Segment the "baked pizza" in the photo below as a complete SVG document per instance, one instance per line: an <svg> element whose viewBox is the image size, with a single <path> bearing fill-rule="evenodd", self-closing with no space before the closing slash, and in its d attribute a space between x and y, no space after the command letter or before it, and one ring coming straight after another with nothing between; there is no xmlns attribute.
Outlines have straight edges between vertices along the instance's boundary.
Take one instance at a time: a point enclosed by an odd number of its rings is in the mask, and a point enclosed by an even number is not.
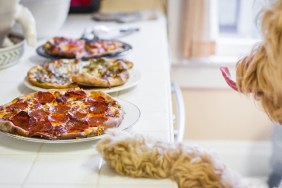
<svg viewBox="0 0 282 188"><path fill-rule="evenodd" d="M46 42L43 46L43 48L47 54L61 57L70 58L82 58L85 54L85 41L83 40L79 40L63 37L53 37L51 40Z"/></svg>
<svg viewBox="0 0 282 188"><path fill-rule="evenodd" d="M128 69L130 69L133 67L133 63L127 60L121 59L109 59L102 58L98 59L91 59L87 61L82 61L75 59L63 59L55 60L45 64L35 66L30 69L27 74L27 78L29 83L36 86L43 88L50 88L54 89L71 88L87 86L90 87L101 87L108 88L125 84L129 77L129 73Z"/></svg>
<svg viewBox="0 0 282 188"><path fill-rule="evenodd" d="M86 53L86 57L90 57L101 56L109 55L115 53L122 52L123 50L123 44L117 41L111 40L96 40L92 41L87 41L85 44Z"/></svg>
<svg viewBox="0 0 282 188"><path fill-rule="evenodd" d="M109 95L99 91L85 91L81 89L70 89L66 90L51 90L44 92L36 92L19 97L8 103L0 106L0 130L6 132L27 137L36 137L46 139L73 139L97 136L103 134L106 129L119 126L123 119L123 113L121 105Z"/></svg>
<svg viewBox="0 0 282 188"><path fill-rule="evenodd" d="M43 46L43 48L47 54L58 57L65 58L79 58L77 59L83 58L100 57L118 53L124 51L123 45L124 44L116 40L93 40L75 39L64 37L53 37L51 40L46 42Z"/></svg>
<svg viewBox="0 0 282 188"><path fill-rule="evenodd" d="M72 80L73 82L83 86L107 87L109 88L112 87L122 85L128 80L129 76L129 74L128 69L133 67L133 63L129 61L120 59L91 59L88 63L82 66L80 70L72 75Z"/></svg>
<svg viewBox="0 0 282 188"><path fill-rule="evenodd" d="M30 83L35 86L48 89L61 89L74 88L78 87L78 85L72 82L72 74L76 72L79 68L78 63L79 65L79 60L73 60L61 59L48 63L47 63L40 65L35 66L30 69L27 74L27 78L29 82Z"/></svg>

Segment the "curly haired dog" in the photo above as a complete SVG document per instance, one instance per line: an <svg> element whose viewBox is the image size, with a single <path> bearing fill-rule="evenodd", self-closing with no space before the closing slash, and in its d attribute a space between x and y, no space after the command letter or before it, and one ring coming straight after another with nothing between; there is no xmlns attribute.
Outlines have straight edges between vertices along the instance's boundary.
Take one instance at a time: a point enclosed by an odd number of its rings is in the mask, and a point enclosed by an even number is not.
<svg viewBox="0 0 282 188"><path fill-rule="evenodd" d="M261 18L261 24L262 42L256 45L251 52L251 53L239 60L236 66L236 83L230 79L230 74L226 67L220 68L227 82L232 88L241 92L247 95L252 94L255 99L260 102L264 110L268 115L270 119L282 124L282 75L282 0L278 0L262 11Z"/></svg>
<svg viewBox="0 0 282 188"><path fill-rule="evenodd" d="M234 89L246 95L253 94L254 99L260 102L263 109L272 121L276 122L273 131L277 131L272 135L277 135L279 128L277 126L282 126L282 47L282 0L276 0L273 4L262 11L261 18L261 24L262 42L255 46L251 52L251 53L239 60L236 66L236 83L231 80L229 71L226 67L222 67L221 70L228 84ZM273 148L272 152L271 161L273 171L268 180L269 186L275 186L280 180L280 187L282 187L281 174L281 167L278 165L281 164L281 152L277 146L277 145L281 144L281 135L278 136L273 136L272 141L273 140L272 144Z"/></svg>
<svg viewBox="0 0 282 188"><path fill-rule="evenodd" d="M169 178L177 182L179 188L239 188L252 187L244 182L237 173L232 171L216 156L207 150L199 147L186 147L180 144L174 144L157 141L135 134L113 129L107 132L107 135L97 143L96 147L97 151L101 153L105 161L117 172L122 175L134 177L161 178Z"/></svg>

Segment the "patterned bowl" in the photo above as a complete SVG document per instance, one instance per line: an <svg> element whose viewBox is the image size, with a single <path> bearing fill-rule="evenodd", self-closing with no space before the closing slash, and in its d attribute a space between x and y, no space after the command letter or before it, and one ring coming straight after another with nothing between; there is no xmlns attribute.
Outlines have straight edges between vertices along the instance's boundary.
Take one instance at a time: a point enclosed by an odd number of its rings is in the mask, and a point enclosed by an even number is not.
<svg viewBox="0 0 282 188"><path fill-rule="evenodd" d="M11 66L16 64L20 58L23 54L24 50L24 38L18 35L13 34L9 34L7 38L4 41L4 47L0 47L0 69L3 69Z"/></svg>

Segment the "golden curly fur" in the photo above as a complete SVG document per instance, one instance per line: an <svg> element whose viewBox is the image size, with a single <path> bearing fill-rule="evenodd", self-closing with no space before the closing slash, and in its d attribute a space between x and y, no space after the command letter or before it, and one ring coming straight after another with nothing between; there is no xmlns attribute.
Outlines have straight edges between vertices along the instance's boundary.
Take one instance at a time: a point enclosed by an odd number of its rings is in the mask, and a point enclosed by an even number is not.
<svg viewBox="0 0 282 188"><path fill-rule="evenodd" d="M250 54L238 61L236 68L236 75L237 87L242 93L247 94L252 93L255 99L261 102L263 108L270 118L278 123L282 124L282 54L282 1L278 0L269 7L265 8L262 12L261 18L262 22L261 30L263 38L261 43L254 47Z"/></svg>
<svg viewBox="0 0 282 188"><path fill-rule="evenodd" d="M124 131L120 131L113 129L115 130L108 131L106 136L97 143L96 147L97 151L101 153L105 161L117 172L122 175L134 177L163 178L169 178L177 182L179 188L242 188L249 187L239 176L239 175L232 171L216 156L207 150L199 147L186 147L180 144L172 144L159 141L155 141L149 138L144 138L143 136L129 133Z"/></svg>

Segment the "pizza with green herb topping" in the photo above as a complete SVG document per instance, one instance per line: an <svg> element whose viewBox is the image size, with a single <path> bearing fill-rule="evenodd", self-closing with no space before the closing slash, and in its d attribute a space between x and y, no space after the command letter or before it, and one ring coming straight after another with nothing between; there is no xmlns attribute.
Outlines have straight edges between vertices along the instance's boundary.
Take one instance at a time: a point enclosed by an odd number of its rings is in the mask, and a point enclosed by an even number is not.
<svg viewBox="0 0 282 188"><path fill-rule="evenodd" d="M85 86L90 87L97 87L110 88L116 86L124 85L129 78L129 69L133 68L133 63L127 60L123 59L112 59L100 58L98 59L91 59L87 61L83 61L74 59L63 59L55 60L45 64L35 66L30 69L27 74L27 79L29 83L35 86L47 89L60 89L81 87Z"/></svg>

